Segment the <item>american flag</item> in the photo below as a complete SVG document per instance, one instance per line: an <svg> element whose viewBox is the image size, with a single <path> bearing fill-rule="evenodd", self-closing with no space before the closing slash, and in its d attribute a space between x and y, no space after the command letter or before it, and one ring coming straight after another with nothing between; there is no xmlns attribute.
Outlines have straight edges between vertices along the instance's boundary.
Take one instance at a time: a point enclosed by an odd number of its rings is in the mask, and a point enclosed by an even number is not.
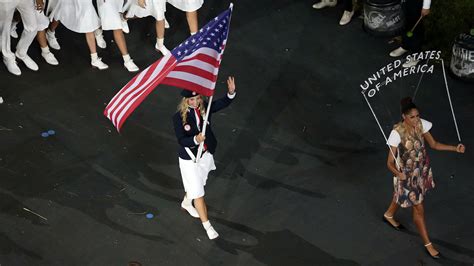
<svg viewBox="0 0 474 266"><path fill-rule="evenodd" d="M122 88L112 99L104 110L104 114L113 124L119 132L122 126L128 117L155 88L160 84L171 85L188 90L195 91L200 94L207 96L213 95L218 72L228 35L233 5L231 4L229 8L209 22L195 34L191 36L178 46L173 49L169 54L163 57L148 67L137 75Z"/></svg>

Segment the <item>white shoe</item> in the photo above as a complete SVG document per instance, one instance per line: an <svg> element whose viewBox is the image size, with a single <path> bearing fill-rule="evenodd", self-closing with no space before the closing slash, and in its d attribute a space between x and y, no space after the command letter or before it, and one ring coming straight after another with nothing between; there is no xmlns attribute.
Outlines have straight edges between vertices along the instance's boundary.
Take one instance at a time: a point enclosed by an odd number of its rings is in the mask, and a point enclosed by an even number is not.
<svg viewBox="0 0 474 266"><path fill-rule="evenodd" d="M340 20L339 25L344 25L348 24L351 20L354 14L354 11L344 11L343 15Z"/></svg>
<svg viewBox="0 0 474 266"><path fill-rule="evenodd" d="M127 34L130 32L127 20L122 20L122 31Z"/></svg>
<svg viewBox="0 0 474 266"><path fill-rule="evenodd" d="M210 240L212 240L218 237L219 235L211 225L210 227L206 229L206 232Z"/></svg>
<svg viewBox="0 0 474 266"><path fill-rule="evenodd" d="M49 52L45 53L41 53L42 56L48 64L53 65L58 65L59 63L57 59L55 57L53 53Z"/></svg>
<svg viewBox="0 0 474 266"><path fill-rule="evenodd" d="M106 42L103 37L102 30L99 29L94 32L94 33L97 44L97 46L103 49L105 49L107 45L106 46Z"/></svg>
<svg viewBox="0 0 474 266"><path fill-rule="evenodd" d="M170 28L170 24L169 23L166 19L165 17L165 29L169 29Z"/></svg>
<svg viewBox="0 0 474 266"><path fill-rule="evenodd" d="M321 9L325 7L333 7L337 5L337 0L321 0L321 2L313 4L312 8L313 7L315 9Z"/></svg>
<svg viewBox="0 0 474 266"><path fill-rule="evenodd" d="M400 47L396 49L392 51L391 51L389 55L392 57L398 57L406 53L407 52L409 51L404 49L405 48Z"/></svg>
<svg viewBox="0 0 474 266"><path fill-rule="evenodd" d="M100 70L104 70L108 68L108 65L102 62L101 58L98 58L94 60L91 60L91 64L94 68L98 68Z"/></svg>
<svg viewBox="0 0 474 266"><path fill-rule="evenodd" d="M55 32L52 32L48 30L47 29L46 34L47 41L50 47L56 50L60 50L60 46L58 42L56 37L55 36Z"/></svg>
<svg viewBox="0 0 474 266"><path fill-rule="evenodd" d="M403 68L408 68L416 66L420 61L421 60L411 59L409 60L408 60L404 63L402 65Z"/></svg>
<svg viewBox="0 0 474 266"><path fill-rule="evenodd" d="M8 71L13 74L18 76L21 75L21 71L17 64L15 58L5 58L4 56L3 61L4 63L7 68Z"/></svg>
<svg viewBox="0 0 474 266"><path fill-rule="evenodd" d="M156 50L162 53L163 55L164 56L165 56L171 52L164 46L164 45L160 47L157 42L155 45L155 50Z"/></svg>
<svg viewBox="0 0 474 266"><path fill-rule="evenodd" d="M16 39L18 38L18 34L16 30L17 30L16 24L13 24L12 22L11 32L10 30L10 35L11 37Z"/></svg>
<svg viewBox="0 0 474 266"><path fill-rule="evenodd" d="M131 58L130 60L129 60L125 62L124 63L125 68L130 72L135 72L139 71L139 69L133 61Z"/></svg>
<svg viewBox="0 0 474 266"><path fill-rule="evenodd" d="M38 65L27 55L26 55L23 57L19 56L18 53L15 53L16 57L24 63L27 67L28 68L34 71L38 71L39 69Z"/></svg>
<svg viewBox="0 0 474 266"><path fill-rule="evenodd" d="M181 208L187 211L191 216L195 218L199 218L199 215L197 211L192 205L193 204L186 204L184 198L181 204Z"/></svg>

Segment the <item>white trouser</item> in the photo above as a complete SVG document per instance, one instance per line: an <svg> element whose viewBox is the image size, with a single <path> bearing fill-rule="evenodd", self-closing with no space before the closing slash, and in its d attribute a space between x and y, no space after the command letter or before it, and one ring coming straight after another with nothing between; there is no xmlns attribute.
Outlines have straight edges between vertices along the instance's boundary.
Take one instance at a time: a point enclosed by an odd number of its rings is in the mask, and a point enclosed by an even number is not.
<svg viewBox="0 0 474 266"><path fill-rule="evenodd" d="M36 36L37 31L36 14L35 16L34 2L30 0L11 0L7 2L0 2L0 19L1 41L2 52L4 57L9 58L14 58L15 54L11 51L10 30L15 9L17 9L20 13L24 28L16 48L17 53L21 56L25 56L29 47Z"/></svg>

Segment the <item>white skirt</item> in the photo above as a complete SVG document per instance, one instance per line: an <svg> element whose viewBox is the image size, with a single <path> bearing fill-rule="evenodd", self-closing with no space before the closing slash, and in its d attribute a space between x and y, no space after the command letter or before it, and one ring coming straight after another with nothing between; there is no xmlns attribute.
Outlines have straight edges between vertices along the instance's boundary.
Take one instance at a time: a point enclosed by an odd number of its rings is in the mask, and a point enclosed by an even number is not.
<svg viewBox="0 0 474 266"><path fill-rule="evenodd" d="M167 0L168 4L169 3L178 9L182 10L180 11L190 12L198 10L203 4L204 0Z"/></svg>
<svg viewBox="0 0 474 266"><path fill-rule="evenodd" d="M49 0L49 4L48 8L49 16L50 20L55 20L59 21L67 28L72 31L79 33L85 33L92 32L101 27L99 18L91 0Z"/></svg>
<svg viewBox="0 0 474 266"><path fill-rule="evenodd" d="M146 4L145 8L140 7L136 2L132 3L128 9L127 12L126 17L129 18L137 17L140 18L151 16L152 16L156 19L154 20L160 21L165 19L166 5L166 0L146 0Z"/></svg>
<svg viewBox="0 0 474 266"><path fill-rule="evenodd" d="M102 28L102 30L118 30L122 29L122 17L121 13L123 13L124 0L106 0L104 3L104 0L97 0L97 6L100 19Z"/></svg>
<svg viewBox="0 0 474 266"><path fill-rule="evenodd" d="M192 199L203 197L205 194L204 190L209 172L216 169L212 153L205 152L197 164L190 160L184 160L179 157L179 165L181 173L183 183L187 198Z"/></svg>

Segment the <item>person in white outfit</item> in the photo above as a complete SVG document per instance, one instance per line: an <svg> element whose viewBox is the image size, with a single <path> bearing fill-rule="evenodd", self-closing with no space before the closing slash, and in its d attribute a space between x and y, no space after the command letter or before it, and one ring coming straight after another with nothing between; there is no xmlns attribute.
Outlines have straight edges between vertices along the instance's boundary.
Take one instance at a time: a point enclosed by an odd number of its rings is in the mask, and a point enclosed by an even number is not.
<svg viewBox="0 0 474 266"><path fill-rule="evenodd" d="M36 35L37 31L37 24L36 22L34 5L32 5L30 0L0 0L0 27L1 45L3 57L3 60L9 72L15 75L21 75L21 71L16 62L16 57L20 60L31 70L36 71L40 68L38 66L27 54L28 49ZM15 10L16 8L19 12L23 22L24 28L14 54L11 50L11 40L10 36L11 32L11 26ZM38 10L44 7L43 0L36 0L35 2Z"/></svg>
<svg viewBox="0 0 474 266"><path fill-rule="evenodd" d="M48 64L53 65L58 65L59 63L55 56L54 55L49 49L49 48L46 36L46 31L45 31L49 26L50 23L48 18L44 13L44 7L41 9L36 11L35 14L38 28L37 29L37 33L36 38L38 42L41 49L41 54L44 59Z"/></svg>
<svg viewBox="0 0 474 266"><path fill-rule="evenodd" d="M342 0L343 5L344 9L344 12L339 22L339 25L344 26L342 25L347 25L351 20L354 14L353 0ZM337 0L321 0L320 2L313 4L312 8L317 9L321 9L327 7L333 7L337 5Z"/></svg>
<svg viewBox="0 0 474 266"><path fill-rule="evenodd" d="M102 59L98 57L96 45L102 48L106 48L106 43L102 35L102 30L100 29L101 23L96 11L91 0L49 0L48 9L49 17L53 22L47 33L46 32L48 40L52 37L50 33L54 33L57 26L57 21L61 22L65 27L74 32L79 33L85 33L86 39L91 55L91 65L95 68L102 70L107 69L109 66L102 62Z"/></svg>
<svg viewBox="0 0 474 266"><path fill-rule="evenodd" d="M141 18L149 16L153 16L156 21L155 25L156 35L157 35L156 40L155 49L160 52L165 56L169 53L169 51L164 44L165 26L166 22L165 18L166 4L166 0L138 0L137 4L131 4L127 11L126 18L132 18L136 17Z"/></svg>
<svg viewBox="0 0 474 266"><path fill-rule="evenodd" d="M202 7L204 1L202 0L167 0L168 4L169 3L178 9L182 11L186 12L186 16L191 36L198 32L198 21L197 10Z"/></svg>
<svg viewBox="0 0 474 266"><path fill-rule="evenodd" d="M122 55L124 61L124 65L126 69L130 72L135 72L139 70L139 69L133 61L129 55L124 34L124 31L128 32L128 26L126 21L123 17L124 0L97 0L97 6L102 28L102 30L112 30L114 37L116 43Z"/></svg>

